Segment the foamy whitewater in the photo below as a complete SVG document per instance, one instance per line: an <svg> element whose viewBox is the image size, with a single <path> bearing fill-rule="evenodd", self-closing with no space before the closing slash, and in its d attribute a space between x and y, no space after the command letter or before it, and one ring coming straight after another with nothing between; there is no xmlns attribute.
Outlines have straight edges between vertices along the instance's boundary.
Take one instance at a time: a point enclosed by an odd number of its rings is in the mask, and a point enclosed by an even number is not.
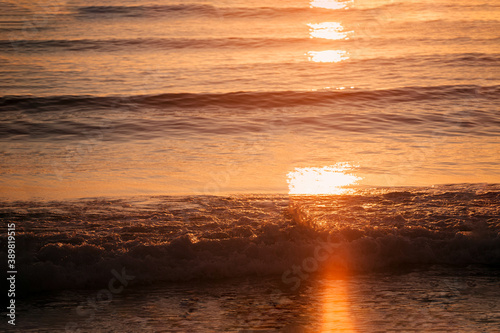
<svg viewBox="0 0 500 333"><path fill-rule="evenodd" d="M66 331L110 331L235 330L252 329L314 331L346 330L355 331L423 329L495 331L500 318L498 310L500 249L500 186L484 184L444 186L428 188L380 188L333 196L305 196L261 195L173 197L167 196L94 199L42 202L3 202L0 214L4 220L16 223L18 255L18 296L27 301L18 308L22 331L38 331L40 327ZM6 254L2 253L0 260L7 261Z"/></svg>
<svg viewBox="0 0 500 333"><path fill-rule="evenodd" d="M23 332L212 332L227 331L346 332L405 331L499 332L500 322L500 147L500 8L497 1L286 0L276 3L260 0L214 0L192 1L156 0L66 1L0 1L0 217L2 224L0 263L7 263L8 225L16 224L16 327L7 324L7 313L2 306L0 328ZM329 195L290 195L289 174L295 170L334 170L340 165L350 166L346 171L355 182L347 191ZM324 179L301 184L302 188L328 188Z"/></svg>
<svg viewBox="0 0 500 333"><path fill-rule="evenodd" d="M18 261L22 268L23 291L33 291L105 286L111 269L125 267L135 275L134 283L145 284L160 281L185 281L195 279L220 279L229 277L278 275L309 257L314 257L314 249L319 244L326 243L332 247L322 251L329 254L320 269L359 272L384 271L438 265L465 267L470 265L495 266L500 263L500 188L492 185L459 185L430 188L380 189L345 195L320 197L243 195L239 196L135 197L124 199L90 199L75 201L30 202L2 203L2 218L19 224L17 243L22 250Z"/></svg>

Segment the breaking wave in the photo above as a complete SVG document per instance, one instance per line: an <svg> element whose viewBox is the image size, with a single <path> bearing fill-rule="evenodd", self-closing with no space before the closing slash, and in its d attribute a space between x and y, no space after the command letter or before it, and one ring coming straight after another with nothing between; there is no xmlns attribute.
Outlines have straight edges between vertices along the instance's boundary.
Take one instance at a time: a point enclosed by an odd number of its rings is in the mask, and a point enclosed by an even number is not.
<svg viewBox="0 0 500 333"><path fill-rule="evenodd" d="M132 284L145 284L205 279L275 275L289 276L291 268L296 266L311 274L327 271L348 271L354 274L427 267L438 265L461 267L472 265L494 268L500 267L500 189L498 185L478 184L423 188L361 190L357 194L325 197L298 197L249 195L228 197L201 196L181 197L144 197L117 199L92 199L57 202L3 202L0 216L5 223L16 223L20 290L29 291L80 288L98 288L108 283L113 270L134 276ZM1 252L0 260L6 260L6 252ZM1 240L3 250L6 240L4 235Z"/></svg>

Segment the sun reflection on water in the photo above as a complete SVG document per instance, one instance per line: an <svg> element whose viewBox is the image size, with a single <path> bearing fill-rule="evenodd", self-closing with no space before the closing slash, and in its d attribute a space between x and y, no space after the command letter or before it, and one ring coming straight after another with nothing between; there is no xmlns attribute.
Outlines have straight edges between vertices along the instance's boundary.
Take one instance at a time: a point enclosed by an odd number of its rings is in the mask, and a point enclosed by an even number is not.
<svg viewBox="0 0 500 333"><path fill-rule="evenodd" d="M322 323L321 332L328 332L340 331L345 332L355 332L357 331L352 317L349 291L347 278L331 280L329 279L325 281L324 288L321 299L321 303L323 308Z"/></svg>
<svg viewBox="0 0 500 333"><path fill-rule="evenodd" d="M293 171L287 174L287 181L289 188L289 194L306 195L323 195L342 194L348 192L346 186L355 184L361 178L348 173L348 170L353 168L347 163L339 163L333 166L315 167L297 168Z"/></svg>
<svg viewBox="0 0 500 333"><path fill-rule="evenodd" d="M333 9L333 10L340 9L346 9L350 8L348 6L354 2L354 0L311 0L310 3L311 8L316 7L316 8Z"/></svg>
<svg viewBox="0 0 500 333"><path fill-rule="evenodd" d="M310 38L318 38L332 40L349 40L348 36L354 32L352 31L346 31L340 22L323 22L321 23L308 23ZM310 51L306 53L309 61L321 63L337 63L349 59L347 52L343 50L326 50L324 51ZM312 7L327 9L348 9L347 5L353 3L353 0L311 0L310 3L311 9Z"/></svg>
<svg viewBox="0 0 500 333"><path fill-rule="evenodd" d="M310 28L310 38L320 38L333 40L337 40L348 39L349 32L344 31L344 28L341 23L337 22L324 22L320 23L311 23L307 24Z"/></svg>
<svg viewBox="0 0 500 333"><path fill-rule="evenodd" d="M349 58L346 51L342 50L327 50L325 51L311 51L307 52L308 58L309 61L323 63L335 63L350 59Z"/></svg>

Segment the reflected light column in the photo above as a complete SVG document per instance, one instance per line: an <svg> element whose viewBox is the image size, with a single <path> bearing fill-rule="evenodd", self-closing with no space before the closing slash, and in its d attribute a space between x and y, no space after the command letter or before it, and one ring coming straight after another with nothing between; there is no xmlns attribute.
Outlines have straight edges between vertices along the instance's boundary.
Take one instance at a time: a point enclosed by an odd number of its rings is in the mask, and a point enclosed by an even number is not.
<svg viewBox="0 0 500 333"><path fill-rule="evenodd" d="M328 279L323 281L325 284L322 293L322 309L321 332L336 332L340 331L345 332L357 332L350 310L348 280L344 279L336 280Z"/></svg>
<svg viewBox="0 0 500 333"><path fill-rule="evenodd" d="M315 38L331 40L348 40L353 31L346 31L340 22L323 22L319 23L311 23L307 24L310 30L309 33L310 38ZM323 63L330 62L335 63L350 59L349 58L348 53L344 50L325 50L323 51L309 51L306 53L309 61ZM311 1L311 8L319 8L335 10L342 9L348 9L347 5L353 1L316 0L313 1Z"/></svg>

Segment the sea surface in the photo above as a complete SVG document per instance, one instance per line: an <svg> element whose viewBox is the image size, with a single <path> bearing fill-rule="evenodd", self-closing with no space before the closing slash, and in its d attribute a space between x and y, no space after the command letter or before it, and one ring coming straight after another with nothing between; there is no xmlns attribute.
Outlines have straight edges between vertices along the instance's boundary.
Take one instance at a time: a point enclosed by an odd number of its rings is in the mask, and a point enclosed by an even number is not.
<svg viewBox="0 0 500 333"><path fill-rule="evenodd" d="M57 199L102 196L262 193L288 193L286 175L295 168L332 166L338 163L351 163L360 179L359 185L384 186L424 186L455 183L499 183L500 9L496 0L454 1L280 1L273 5L267 1L109 1L2 2L0 34L0 185L3 197L19 199Z"/></svg>
<svg viewBox="0 0 500 333"><path fill-rule="evenodd" d="M225 331L344 332L426 331L439 332L498 332L500 325L500 185L449 185L429 188L379 188L331 196L246 195L220 196L149 196L51 201L1 202L0 218L16 225L17 268L17 328L23 332L187 332ZM7 262L6 252L0 254L1 262Z"/></svg>
<svg viewBox="0 0 500 333"><path fill-rule="evenodd" d="M286 0L275 2L259 0L142 0L76 0L34 1L0 1L0 262L7 263L7 224L16 224L17 330L24 332L208 332L214 331L361 332L411 331L500 332L500 87L500 3L495 0L344 0ZM0 328L9 328L3 308Z"/></svg>

